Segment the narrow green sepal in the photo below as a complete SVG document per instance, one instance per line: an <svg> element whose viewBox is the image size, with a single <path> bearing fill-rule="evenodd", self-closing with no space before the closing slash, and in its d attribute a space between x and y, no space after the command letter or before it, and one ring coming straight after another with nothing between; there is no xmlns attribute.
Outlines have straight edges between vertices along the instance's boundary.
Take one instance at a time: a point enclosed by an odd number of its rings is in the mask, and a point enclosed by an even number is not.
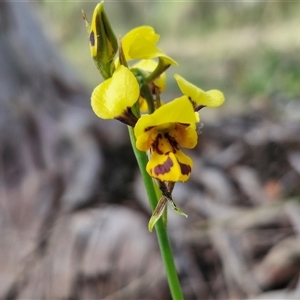
<svg viewBox="0 0 300 300"><path fill-rule="evenodd" d="M148 225L148 229L151 233L152 231L154 226L158 220L159 220L163 213L165 209L168 202L168 201L167 197L163 196L162 196L159 201L149 221Z"/></svg>
<svg viewBox="0 0 300 300"><path fill-rule="evenodd" d="M167 208L167 204L169 203L172 209L178 214L183 216L187 218L189 216L186 214L179 208L177 206L173 200L173 199L163 195L160 199L149 221L148 225L148 229L151 233L153 229L153 228L158 220L159 220ZM165 225L166 227L166 222Z"/></svg>
<svg viewBox="0 0 300 300"><path fill-rule="evenodd" d="M175 182L169 181L163 181L157 180L158 185L160 190L161 190L163 196L161 197L165 197L173 210L178 214L183 216L188 217L187 213L186 215L180 208L179 209L173 200L172 198L172 194L175 184Z"/></svg>
<svg viewBox="0 0 300 300"><path fill-rule="evenodd" d="M174 199L168 198L167 199L172 209L178 214L183 216L187 218L189 216L183 212L180 208L178 208L173 200Z"/></svg>

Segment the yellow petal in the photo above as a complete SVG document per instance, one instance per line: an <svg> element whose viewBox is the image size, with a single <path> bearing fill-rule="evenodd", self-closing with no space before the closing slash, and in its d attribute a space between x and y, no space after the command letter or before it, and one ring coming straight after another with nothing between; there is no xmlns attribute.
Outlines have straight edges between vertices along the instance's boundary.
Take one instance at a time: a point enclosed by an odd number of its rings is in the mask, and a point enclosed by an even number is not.
<svg viewBox="0 0 300 300"><path fill-rule="evenodd" d="M223 93L218 90L211 90L207 92L206 92L194 85L189 82L179 75L175 73L174 77L182 93L187 96L194 102L199 106L216 107L222 105L225 99Z"/></svg>
<svg viewBox="0 0 300 300"><path fill-rule="evenodd" d="M132 42L132 44L129 49L128 53L129 59L151 59L160 57L164 60L166 65L167 64L178 65L177 62L168 56L154 44L150 42L143 36L139 34L137 34Z"/></svg>
<svg viewBox="0 0 300 300"><path fill-rule="evenodd" d="M175 128L170 132L169 133L170 137L171 135L181 147L191 149L195 147L197 143L198 137L195 126L195 122L190 125L188 125L176 123Z"/></svg>
<svg viewBox="0 0 300 300"><path fill-rule="evenodd" d="M154 127L150 129L144 132L144 133L137 137L136 142L136 147L141 151L147 151L151 146L153 142L154 142L157 135L157 132L155 127Z"/></svg>
<svg viewBox="0 0 300 300"><path fill-rule="evenodd" d="M163 51L156 47L156 44L160 36L156 34L153 28L148 26L142 26L134 29L127 33L122 40L122 44L123 52L127 61L134 59L149 59L161 57L165 62L167 64L178 65L173 59L166 55L165 55Z"/></svg>
<svg viewBox="0 0 300 300"><path fill-rule="evenodd" d="M122 46L123 50L126 60L130 60L129 52L131 49L131 47L135 47L135 39L136 35L140 35L144 37L144 39L153 45L155 45L159 39L161 37L157 34L156 34L153 28L149 26L141 26L136 28L135 28L128 32L122 39Z"/></svg>
<svg viewBox="0 0 300 300"><path fill-rule="evenodd" d="M153 28L149 26L142 26L135 28L128 32L122 39L122 46L123 50L126 60L130 59L129 58L129 53L128 53L136 35L140 35L144 37L147 41L154 45L156 44L160 37L158 34L156 34Z"/></svg>
<svg viewBox="0 0 300 300"><path fill-rule="evenodd" d="M172 152L167 155L161 155L156 152L153 152L147 165L146 168L147 171L151 177L158 179L162 181L178 181L181 175L180 168L179 164L178 164L175 156Z"/></svg>
<svg viewBox="0 0 300 300"><path fill-rule="evenodd" d="M150 115L142 115L138 121L134 129L134 133L137 138L144 133L146 129L152 127L170 123L182 123L189 124L197 122L197 118L194 112L194 110L190 102L186 96L181 97L176 99L158 108L155 112Z"/></svg>
<svg viewBox="0 0 300 300"><path fill-rule="evenodd" d="M148 105L146 99L141 96L140 95L139 100L140 112L143 113L147 113L148 111Z"/></svg>
<svg viewBox="0 0 300 300"><path fill-rule="evenodd" d="M139 85L135 77L130 70L125 67L120 65L115 71L112 77L108 79L95 88L92 94L91 101L92 108L96 115L101 118L106 119L112 119L122 115L125 110L129 107L132 107L137 100L139 96Z"/></svg>
<svg viewBox="0 0 300 300"><path fill-rule="evenodd" d="M157 67L157 62L153 61L155 60L150 60L146 59L148 60L141 60L133 65L132 68L139 68L146 71L151 72Z"/></svg>
<svg viewBox="0 0 300 300"><path fill-rule="evenodd" d="M190 176L192 168L193 168L193 163L192 159L181 151L180 150L175 153L176 157L181 169L181 175L179 179L177 180L184 182L188 180Z"/></svg>
<svg viewBox="0 0 300 300"><path fill-rule="evenodd" d="M159 92L160 93L164 92L166 87L166 77L165 73L162 73L160 76L153 81L154 85L158 88Z"/></svg>
<svg viewBox="0 0 300 300"><path fill-rule="evenodd" d="M158 179L162 181L185 181L189 178L193 164L191 159L187 156L186 156L182 151L178 150L175 155L172 151L167 154L163 155L157 153L153 151L151 155L150 159L146 167L147 171L151 177Z"/></svg>
<svg viewBox="0 0 300 300"><path fill-rule="evenodd" d="M199 100L200 104L204 103L205 102L207 104L202 104L210 107L218 107L223 104L225 100L224 96L222 92L218 90L210 90L205 93L206 95L205 100Z"/></svg>
<svg viewBox="0 0 300 300"><path fill-rule="evenodd" d="M139 34L137 34L132 41L132 43L129 48L128 55L129 55L129 59L148 59L153 57L157 52L157 47L152 43L146 39L143 35Z"/></svg>

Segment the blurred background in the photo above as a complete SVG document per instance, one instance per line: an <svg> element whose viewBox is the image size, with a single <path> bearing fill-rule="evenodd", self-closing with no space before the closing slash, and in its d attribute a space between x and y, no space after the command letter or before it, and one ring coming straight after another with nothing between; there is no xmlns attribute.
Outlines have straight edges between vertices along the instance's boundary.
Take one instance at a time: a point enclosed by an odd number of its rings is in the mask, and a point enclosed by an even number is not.
<svg viewBox="0 0 300 300"><path fill-rule="evenodd" d="M162 266L155 235L146 231L150 213L142 183L128 139L126 126L116 121L103 121L94 116L90 107L90 93L102 80L90 56L87 34L81 13L82 8L90 21L96 1L49 1L23 2L1 1L0 9L0 299L171 299ZM200 113L203 126L197 147L189 152L195 163L191 178L186 184L176 184L173 200L190 216L186 219L169 211L169 231L185 299L300 299L300 266L300 55L300 3L283 1L271 2L240 2L110 1L105 2L106 12L117 35L123 36L135 26L150 25L161 35L159 47L180 64L167 71L167 89L163 99L167 101L181 95L173 79L173 73L178 73L204 90L219 89L225 93L226 103L216 110L205 108Z"/></svg>
<svg viewBox="0 0 300 300"><path fill-rule="evenodd" d="M143 2L131 1L106 1L106 10L117 35L123 36L134 27L149 23L161 36L159 46L167 53L178 60L179 66L168 71L170 91L176 88L172 77L173 73L188 74L191 81L198 83L204 88L219 87L227 96L227 103L225 108L230 105L243 109L250 100L266 103L276 96L294 100L299 94L299 59L298 54L300 43L298 30L300 10L300 4L281 1L273 3L254 1L225 2L179 1L147 1ZM46 30L51 36L85 83L91 89L99 83L98 74L89 56L89 48L83 41L87 38L85 28L80 21L81 8L91 18L95 2L57 3L43 1L38 5L41 10L40 19Z"/></svg>

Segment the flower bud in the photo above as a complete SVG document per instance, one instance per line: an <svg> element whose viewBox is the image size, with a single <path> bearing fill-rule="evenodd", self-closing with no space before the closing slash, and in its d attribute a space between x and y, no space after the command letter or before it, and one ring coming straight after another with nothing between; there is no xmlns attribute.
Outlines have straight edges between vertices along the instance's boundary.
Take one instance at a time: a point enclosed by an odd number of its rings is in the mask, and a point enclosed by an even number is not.
<svg viewBox="0 0 300 300"><path fill-rule="evenodd" d="M111 77L114 70L114 65L113 60L118 50L118 42L116 37L112 29L108 19L104 10L104 3L103 1L97 5L93 13L89 36L89 40L90 44L91 54L95 62L97 67L104 78L105 79Z"/></svg>

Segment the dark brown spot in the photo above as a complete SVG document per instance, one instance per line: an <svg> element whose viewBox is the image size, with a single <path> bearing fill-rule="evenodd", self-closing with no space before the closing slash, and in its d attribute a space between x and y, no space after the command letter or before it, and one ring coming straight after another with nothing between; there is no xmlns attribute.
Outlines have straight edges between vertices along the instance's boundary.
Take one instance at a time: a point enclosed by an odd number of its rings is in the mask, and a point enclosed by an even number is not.
<svg viewBox="0 0 300 300"><path fill-rule="evenodd" d="M166 161L162 164L156 166L153 170L156 175L163 175L170 172L171 169L173 165L173 162L169 156Z"/></svg>
<svg viewBox="0 0 300 300"><path fill-rule="evenodd" d="M204 105L199 105L195 107L195 111L198 111L203 108L207 106Z"/></svg>
<svg viewBox="0 0 300 300"><path fill-rule="evenodd" d="M95 40L94 33L95 32L91 31L89 39L90 41L91 46L94 46L95 44Z"/></svg>
<svg viewBox="0 0 300 300"><path fill-rule="evenodd" d="M191 166L189 165L178 162L181 170L181 174L185 175L189 175L191 172Z"/></svg>
<svg viewBox="0 0 300 300"><path fill-rule="evenodd" d="M145 128L144 132L146 132L152 129L154 126L150 126L146 128Z"/></svg>
<svg viewBox="0 0 300 300"><path fill-rule="evenodd" d="M134 127L137 121L137 117L133 114L130 107L126 108L122 114L122 115L116 117L114 118L132 127Z"/></svg>
<svg viewBox="0 0 300 300"><path fill-rule="evenodd" d="M196 108L198 107L196 102L193 100L192 99L190 96L188 98L192 104L194 109L194 111L198 111L199 109Z"/></svg>
<svg viewBox="0 0 300 300"><path fill-rule="evenodd" d="M156 137L154 142L153 142L151 146L154 151L161 155L164 154L159 148L160 139L162 139L162 135L159 133Z"/></svg>
<svg viewBox="0 0 300 300"><path fill-rule="evenodd" d="M169 142L173 150L172 152L175 153L178 149L179 151L178 144L174 138L172 137L167 133L165 133L164 136Z"/></svg>

